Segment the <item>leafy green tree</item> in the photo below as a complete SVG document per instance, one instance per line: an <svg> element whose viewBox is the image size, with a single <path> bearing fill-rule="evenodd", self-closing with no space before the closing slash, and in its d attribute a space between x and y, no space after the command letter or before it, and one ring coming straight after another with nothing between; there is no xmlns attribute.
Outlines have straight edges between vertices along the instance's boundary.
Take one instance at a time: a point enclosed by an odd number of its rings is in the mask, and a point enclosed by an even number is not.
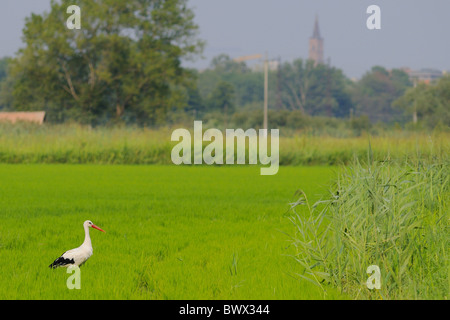
<svg viewBox="0 0 450 320"><path fill-rule="evenodd" d="M380 121L385 122L390 122L402 120L402 112L392 106L393 101L403 95L406 89L412 85L407 74L400 69L394 69L390 72L384 68L379 66L374 66L371 71L366 73L355 85L352 92L352 97L355 104L355 116L367 115L372 122Z"/></svg>
<svg viewBox="0 0 450 320"><path fill-rule="evenodd" d="M162 118L168 109L184 102L178 100L186 96L180 93L182 87L192 80L192 73L181 66L181 58L193 58L202 50L202 42L196 38L198 29L193 20L193 13L187 6L187 0L134 0L126 1L104 0L93 1L87 0L78 0L76 4L81 7L81 30L69 30L65 25L68 15L65 9L74 2L68 0L58 1L52 0L50 13L39 15L33 14L27 18L23 36L26 46L12 62L11 75L13 83L14 108L25 110L43 109L48 111L49 119L55 121L61 121L72 118L87 122L97 122L101 119L133 119L142 123L155 122Z"/></svg>
<svg viewBox="0 0 450 320"><path fill-rule="evenodd" d="M228 82L234 86L235 98L236 107L242 107L251 103L263 101L264 95L264 77L262 72L254 72L243 62L235 62L227 55L223 54L213 58L213 59L209 68L199 73L198 78L198 87L200 95L206 100L218 86L220 82Z"/></svg>
<svg viewBox="0 0 450 320"><path fill-rule="evenodd" d="M8 67L10 62L10 58L6 57L1 59L0 60L0 109L7 108L10 106L11 102L11 96L10 91L7 75L8 77Z"/></svg>
<svg viewBox="0 0 450 320"><path fill-rule="evenodd" d="M237 62L232 60L228 55L224 54L220 54L212 59L211 64L211 69L215 70L216 72L223 73L246 73L250 71L250 70L244 62Z"/></svg>
<svg viewBox="0 0 450 320"><path fill-rule="evenodd" d="M0 60L0 82L6 78L7 76L7 70L10 59L11 58L5 57L1 59Z"/></svg>
<svg viewBox="0 0 450 320"><path fill-rule="evenodd" d="M220 81L210 95L208 101L209 108L215 110L213 109L219 110L227 114L233 110L235 106L235 91L234 87L231 83L224 81Z"/></svg>
<svg viewBox="0 0 450 320"><path fill-rule="evenodd" d="M195 82L191 82L189 86L186 87L187 100L186 103L184 110L188 112L193 112L196 116L200 113L204 112L206 108L206 104L205 99L201 96L196 80ZM198 77L198 73L197 71L193 71L197 80Z"/></svg>
<svg viewBox="0 0 450 320"><path fill-rule="evenodd" d="M352 104L349 93L347 91L348 81L343 74L341 70L322 64L316 65L314 61L310 60L297 59L291 63L284 63L280 70L281 74L282 99L283 103L288 109L295 110L299 110L305 114L314 115L342 117L348 116Z"/></svg>
<svg viewBox="0 0 450 320"><path fill-rule="evenodd" d="M441 124L449 129L450 125L450 76L448 75L431 84L419 83L416 87L408 89L405 94L394 101L393 105L405 111L411 120L413 119L413 113L416 112L418 120L425 124L429 128L433 128L440 124Z"/></svg>

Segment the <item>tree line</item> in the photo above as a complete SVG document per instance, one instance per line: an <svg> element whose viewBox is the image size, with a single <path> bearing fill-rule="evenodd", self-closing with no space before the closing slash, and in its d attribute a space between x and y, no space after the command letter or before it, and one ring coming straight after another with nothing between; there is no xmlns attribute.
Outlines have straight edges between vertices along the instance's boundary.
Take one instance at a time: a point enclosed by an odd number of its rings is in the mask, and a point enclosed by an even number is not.
<svg viewBox="0 0 450 320"><path fill-rule="evenodd" d="M136 123L140 125L156 125L177 122L189 118L238 123L262 123L262 107L264 92L262 71L253 69L243 62L236 62L224 54L214 57L208 69L200 71L182 67L182 60L198 57L205 43L198 38L198 27L194 22L194 15L186 0L136 0L123 2L106 0L100 1L80 0L78 4L83 10L82 30L70 30L64 27L66 18L65 9L71 1L52 1L50 12L26 18L23 34L24 46L15 57L0 59L0 108L6 110L46 110L48 122L58 123L72 121L94 125L113 123ZM430 128L437 125L450 126L450 81L448 76L431 85L421 84L414 88L407 73L399 69L388 70L380 66L375 66L357 81L352 81L338 68L325 64L315 64L312 60L297 59L290 62L282 62L269 73L269 105L272 121L294 127L307 117L349 119L359 119L358 126L379 122L386 123L409 123L416 114L421 124Z"/></svg>
<svg viewBox="0 0 450 320"><path fill-rule="evenodd" d="M390 125L395 124L409 124L412 120L415 112L422 127L433 128L439 124L447 128L450 124L449 114L450 110L450 77L447 76L431 84L420 83L416 88L406 72L400 69L389 70L380 66L374 66L358 80L351 80L339 69L326 64L316 64L311 60L297 59L291 62L279 63L277 69L269 71L269 101L272 123L294 127L306 121L314 121L311 117L322 118L347 119L357 127L368 127L372 124L379 123ZM252 117L258 118L252 123L262 123L263 86L264 76L262 71L256 71L242 62L236 62L226 55L220 55L213 59L209 68L197 74L197 86L191 95L195 97L184 110L196 110L206 115L216 111L216 115L227 113L241 124L240 118L248 120Z"/></svg>
<svg viewBox="0 0 450 320"><path fill-rule="evenodd" d="M51 12L40 15L33 14L26 19L23 31L24 48L19 51L18 55L9 61L8 75L2 86L2 105L15 110L46 110L50 122L62 122L70 120L93 124L106 122L111 120L150 123L159 121L170 106L179 104L183 99L183 89L193 81L192 73L181 66L181 59L200 53L203 42L197 38L198 27L193 20L193 11L187 7L187 0L149 0L117 1L106 0L100 1L80 0L76 3L83 9L81 30L71 30L65 27L66 19L66 9L71 1L51 1Z"/></svg>

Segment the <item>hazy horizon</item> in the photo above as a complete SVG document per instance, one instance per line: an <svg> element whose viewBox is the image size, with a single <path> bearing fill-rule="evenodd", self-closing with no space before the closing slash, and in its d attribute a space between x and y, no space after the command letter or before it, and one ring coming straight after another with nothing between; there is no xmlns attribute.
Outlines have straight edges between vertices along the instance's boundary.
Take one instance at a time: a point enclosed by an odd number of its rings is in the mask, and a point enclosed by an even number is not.
<svg viewBox="0 0 450 320"><path fill-rule="evenodd" d="M359 78L373 66L379 65L389 69L407 67L414 69L432 68L442 70L450 70L449 54L450 50L450 42L446 33L450 30L450 20L447 16L450 11L450 0L421 1L417 0L398 0L394 2L387 0L343 0L339 1L327 0L306 1L294 0L189 0L188 5L194 10L196 23L200 26L199 37L206 41L202 59L198 59L194 62L185 62L186 66L202 69L208 67L213 57L223 53L233 58L247 55L268 53L269 58L285 61L308 57L308 41L313 31L315 15L319 17L320 31L324 41L324 57L330 60L331 65L341 69L349 77ZM50 9L50 0L5 0L1 2L0 25L0 57L14 55L23 44L21 38L24 19L32 13L42 13ZM367 30L366 21L369 16L366 12L367 7L373 3L381 7L381 30Z"/></svg>

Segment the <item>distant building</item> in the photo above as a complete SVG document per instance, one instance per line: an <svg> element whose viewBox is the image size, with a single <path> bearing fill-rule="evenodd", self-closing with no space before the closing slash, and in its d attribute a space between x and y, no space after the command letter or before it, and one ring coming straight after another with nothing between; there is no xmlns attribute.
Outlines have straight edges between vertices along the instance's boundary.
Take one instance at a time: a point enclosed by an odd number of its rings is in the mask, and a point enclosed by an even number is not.
<svg viewBox="0 0 450 320"><path fill-rule="evenodd" d="M43 124L45 120L45 115L47 114L43 111L38 111L40 112L0 112L0 122L9 122L13 123L20 122L27 122L32 123Z"/></svg>
<svg viewBox="0 0 450 320"><path fill-rule="evenodd" d="M404 68L403 70L409 75L411 81L416 83L418 82L422 82L429 83L437 79L441 78L444 74L442 71L434 69L426 68L428 69L412 70Z"/></svg>
<svg viewBox="0 0 450 320"><path fill-rule="evenodd" d="M324 63L324 54L323 45L324 41L320 34L318 19L318 17L316 16L314 28L312 37L309 40L309 59L314 60L316 64L320 63Z"/></svg>

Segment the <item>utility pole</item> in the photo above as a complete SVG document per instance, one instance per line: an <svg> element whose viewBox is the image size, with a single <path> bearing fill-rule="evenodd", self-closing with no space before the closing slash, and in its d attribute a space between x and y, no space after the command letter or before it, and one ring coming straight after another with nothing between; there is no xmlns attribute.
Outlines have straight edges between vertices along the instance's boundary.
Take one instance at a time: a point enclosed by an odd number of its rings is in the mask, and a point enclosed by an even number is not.
<svg viewBox="0 0 450 320"><path fill-rule="evenodd" d="M264 119L263 128L266 129L266 133L267 135L268 123L268 58L267 51L265 55L264 66Z"/></svg>
<svg viewBox="0 0 450 320"><path fill-rule="evenodd" d="M416 124L417 124L418 120L417 113L417 103L415 99L414 104L413 119L413 123ZM414 88L416 88L417 84L417 79L414 79L413 82Z"/></svg>

